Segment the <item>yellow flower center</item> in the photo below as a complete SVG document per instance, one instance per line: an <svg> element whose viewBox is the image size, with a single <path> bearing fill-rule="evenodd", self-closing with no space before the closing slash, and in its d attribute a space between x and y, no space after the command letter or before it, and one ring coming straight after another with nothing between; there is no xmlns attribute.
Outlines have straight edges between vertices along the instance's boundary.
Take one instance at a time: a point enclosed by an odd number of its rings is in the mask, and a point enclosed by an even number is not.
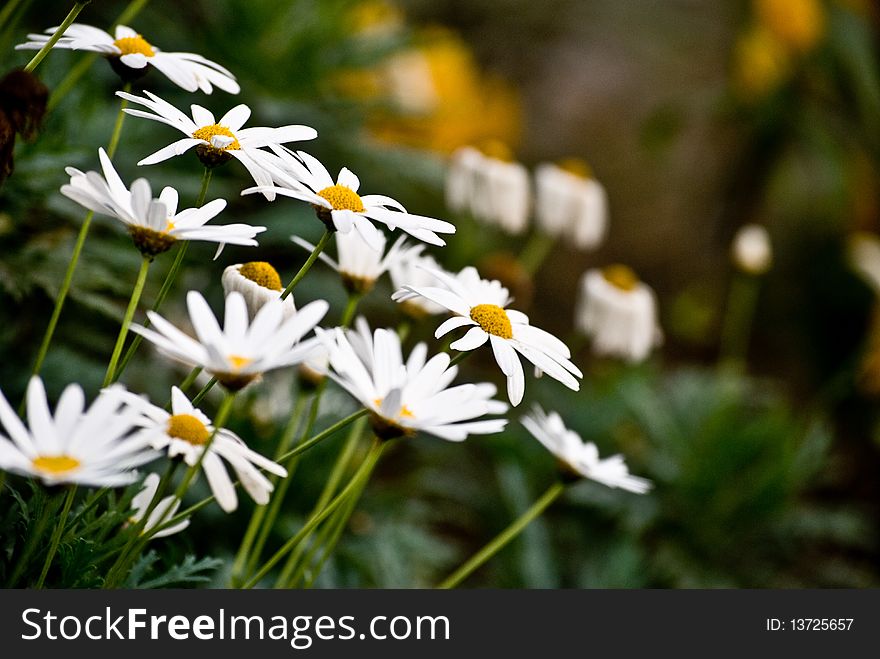
<svg viewBox="0 0 880 659"><path fill-rule="evenodd" d="M509 318L504 309L496 305L488 304L481 304L471 308L470 313L471 319L475 322L487 333L506 339L511 339L513 336L511 323Z"/></svg>
<svg viewBox="0 0 880 659"><path fill-rule="evenodd" d="M193 138L204 140L210 144L214 149L212 139L217 136L222 136L230 138L234 140L229 144L218 149L222 151L239 150L241 147L234 133L229 128L216 124L204 126L192 133Z"/></svg>
<svg viewBox="0 0 880 659"><path fill-rule="evenodd" d="M558 161L557 166L564 171L569 173L579 178L587 180L591 179L593 175L592 169L586 161L580 158L571 157Z"/></svg>
<svg viewBox="0 0 880 659"><path fill-rule="evenodd" d="M121 51L121 55L141 54L147 57L154 57L154 50L149 42L148 42L139 34L133 37L126 37L115 40L114 45Z"/></svg>
<svg viewBox="0 0 880 659"><path fill-rule="evenodd" d="M615 287L625 292L629 292L633 290L637 287L639 280L636 274L630 267L620 264L614 264L603 269L602 274L606 281Z"/></svg>
<svg viewBox="0 0 880 659"><path fill-rule="evenodd" d="M232 365L233 369L237 372L249 364L253 361L251 358L235 355L228 356L228 360Z"/></svg>
<svg viewBox="0 0 880 659"><path fill-rule="evenodd" d="M279 274L272 265L267 262L249 262L244 264L239 268L239 272L242 276L264 288L275 291L282 291L282 283Z"/></svg>
<svg viewBox="0 0 880 659"><path fill-rule="evenodd" d="M481 152L487 157L506 162L514 162L514 154L510 147L502 141L495 139L489 139L482 142L478 147Z"/></svg>
<svg viewBox="0 0 880 659"><path fill-rule="evenodd" d="M61 475L72 471L78 468L81 464L79 460L65 455L57 456L41 456L36 458L31 462L34 468L44 473L54 475Z"/></svg>
<svg viewBox="0 0 880 659"><path fill-rule="evenodd" d="M363 212L365 208L360 196L354 191L346 186L337 184L320 190L317 194L330 203L334 210L349 210L355 212Z"/></svg>
<svg viewBox="0 0 880 659"><path fill-rule="evenodd" d="M405 405L403 405L398 412L397 417L400 418L407 418L411 419L415 417L411 410ZM374 403L377 407L381 407L383 400L382 398L374 399Z"/></svg>
<svg viewBox="0 0 880 659"><path fill-rule="evenodd" d="M168 421L167 434L172 437L186 441L194 445L203 445L210 439L210 432L204 423L194 416L189 414L177 414L170 417Z"/></svg>

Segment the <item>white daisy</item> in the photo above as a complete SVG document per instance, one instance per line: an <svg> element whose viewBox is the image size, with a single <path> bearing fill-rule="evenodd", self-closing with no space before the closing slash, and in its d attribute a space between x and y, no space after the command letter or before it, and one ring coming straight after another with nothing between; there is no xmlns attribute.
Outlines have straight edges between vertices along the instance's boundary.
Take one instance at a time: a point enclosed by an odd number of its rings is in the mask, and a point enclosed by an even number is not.
<svg viewBox="0 0 880 659"><path fill-rule="evenodd" d="M159 474L151 473L144 480L142 489L133 498L131 504L133 511L129 518L129 524L136 525L141 522L156 494L160 480ZM180 500L170 495L161 499L151 511L141 532L142 535L148 533L161 524L173 518L180 505ZM170 536L183 530L189 526L190 522L188 517L179 522L153 534L152 537L157 538Z"/></svg>
<svg viewBox="0 0 880 659"><path fill-rule="evenodd" d="M260 471L258 467L283 478L288 474L283 467L248 448L244 441L231 431L225 428L215 429L210 420L202 411L195 407L180 389L172 387L172 413L170 413L135 394L123 394L122 398L130 408L140 413L138 423L142 430L137 434L156 449L166 451L170 458L181 456L188 466L197 465L213 433L213 438L201 465L213 494L221 508L228 513L237 509L238 501L234 485L223 462L227 462L232 468L244 488L257 504L262 505L268 503L273 484Z"/></svg>
<svg viewBox="0 0 880 659"><path fill-rule="evenodd" d="M224 325L222 329L203 296L197 291L190 291L187 296L188 313L198 339L191 338L155 312L147 312L154 329L134 325L130 328L156 345L160 352L187 365L202 367L230 390L239 390L255 379L263 372L299 363L309 357L315 342L299 341L318 324L330 306L323 300L313 301L297 311L293 316L285 320L281 298L266 302L256 314L252 322L248 321L248 310L244 297L236 291L226 296Z"/></svg>
<svg viewBox="0 0 880 659"><path fill-rule="evenodd" d="M280 276L273 266L267 262L246 262L248 263L229 265L224 271L221 278L224 291L227 296L235 290L243 295L248 309L249 317L253 319L261 307L270 301L279 299L283 289ZM283 315L286 320L296 313L293 295L289 295L282 301L283 307Z"/></svg>
<svg viewBox="0 0 880 659"><path fill-rule="evenodd" d="M199 89L207 94L212 93L214 86L236 95L240 90L233 74L218 64L194 53L176 52L163 52L131 28L121 25L116 27L114 36L98 28L87 25L74 23L68 27L64 34L52 48L92 51L104 55L124 80L133 80L146 73L148 65L154 67L174 83L190 93ZM42 34L28 34L30 41L17 45L16 49L41 49L49 40L58 28L49 28Z"/></svg>
<svg viewBox="0 0 880 659"><path fill-rule="evenodd" d="M175 188L165 187L157 198L153 198L150 183L144 178L136 179L128 189L117 173L102 147L98 152L104 176L95 171L83 172L72 167L65 168L71 182L61 187L62 194L88 209L117 219L125 224L135 244L145 255L154 256L170 249L177 240L196 240L220 243L214 258L220 255L225 244L257 246L256 235L266 230L266 227L241 224L206 226L208 222L220 213L226 206L226 200L216 199L200 207L177 210L179 196Z"/></svg>
<svg viewBox="0 0 880 659"><path fill-rule="evenodd" d="M639 494L647 492L652 486L650 481L630 474L622 456L616 455L600 460L596 445L590 442L585 443L577 433L568 429L559 415L555 412L547 414L536 404L531 413L522 418L521 422L531 434L561 462L566 471L591 479L612 488L619 488Z"/></svg>
<svg viewBox="0 0 880 659"><path fill-rule="evenodd" d="M125 112L132 115L164 123L183 132L187 137L173 143L139 161L138 165L154 164L184 153L195 146L200 159L206 167L213 167L235 158L242 163L259 186L271 186L273 179L269 170L272 166L271 154L264 151L260 147L277 146L284 143L314 139L318 134L313 128L302 125L289 125L277 128L263 127L242 128L252 113L248 106L241 104L231 109L217 121L212 113L203 107L195 104L191 106L192 118L152 93L145 91L146 98L123 92L117 92L118 96L147 108L153 112L127 108ZM273 199L274 195L267 191L266 199Z"/></svg>
<svg viewBox="0 0 880 659"><path fill-rule="evenodd" d="M544 163L537 167L535 173L535 214L541 227L549 236L570 238L579 249L592 249L597 247L604 237L607 229L608 202L604 187L592 177L589 168L578 160L566 160L559 164Z"/></svg>
<svg viewBox="0 0 880 659"><path fill-rule="evenodd" d="M451 441L463 441L470 434L487 434L501 432L507 423L506 419L477 420L486 414L503 414L507 409L506 404L492 399L496 392L495 386L488 383L449 386L457 373L457 366L451 366L448 354L440 353L427 360L427 347L423 342L415 346L407 359L403 359L401 343L397 333L388 329L377 329L372 333L364 320L359 317L356 330L345 331L337 327L333 333L321 331L320 336L329 349L330 376L370 411L374 431L381 437L411 436L420 431Z"/></svg>
<svg viewBox="0 0 880 659"><path fill-rule="evenodd" d="M86 411L83 389L77 384L70 384L64 389L53 414L49 408L43 383L39 377L35 376L30 380L27 392L27 428L0 391L0 420L6 434L0 434L0 469L40 479L48 485L71 483L102 487L117 487L134 482L138 478L134 468L159 457L144 440L131 434L138 416L120 405L118 394L123 390L117 385L108 393L101 392Z"/></svg>
<svg viewBox="0 0 880 659"><path fill-rule="evenodd" d="M436 283L434 276L430 273L431 269L445 271L432 256L422 254L421 246L416 246L391 263L388 268L390 279L395 290L400 289L405 285L420 286L429 286ZM428 315L435 315L447 312L446 308L420 296L415 296L402 302L401 307L404 312L413 318L418 320Z"/></svg>
<svg viewBox="0 0 880 659"><path fill-rule="evenodd" d="M575 320L576 327L592 340L592 347L595 354L619 357L632 362L643 361L654 347L662 343L662 336L657 317L656 300L653 292L646 284L642 283L631 269L622 265L612 265L601 270L593 269L585 273L581 281L580 291Z"/></svg>
<svg viewBox="0 0 880 659"><path fill-rule="evenodd" d="M273 169L276 181L283 187L257 187L246 190L241 194L260 192L268 195L276 193L311 203L316 209L318 215L328 228L344 234L356 229L367 243L377 251L382 250L381 233L371 221L381 222L392 230L399 228L421 241L441 246L446 244L436 233L455 233L455 227L447 221L411 214L397 201L384 195L359 195L360 180L348 168L342 168L335 182L325 167L314 157L301 151L294 152L286 148L273 146L275 165Z"/></svg>
<svg viewBox="0 0 880 659"><path fill-rule="evenodd" d="M742 271L754 275L762 275L770 269L772 262L772 246L769 234L765 227L755 224L749 224L741 227L737 232L731 246L731 257L734 264Z"/></svg>
<svg viewBox="0 0 880 659"><path fill-rule="evenodd" d="M452 349L463 351L474 350L489 341L496 360L507 379L508 396L514 407L520 403L524 395L525 379L517 351L541 370L575 391L579 390L578 378L583 377L581 372L570 360L570 352L563 342L547 332L531 325L527 316L519 311L504 308L511 302L507 290L499 282L482 280L475 268L468 267L455 277L439 271L429 271L447 288L406 285L392 296L397 301L406 301L415 296L421 296L445 307L456 315L442 323L434 333L437 339L451 331L466 326L471 327L465 335L450 345Z"/></svg>
<svg viewBox="0 0 880 659"><path fill-rule="evenodd" d="M318 257L339 273L347 292L358 294L364 294L370 291L378 279L397 262L414 249L419 249L423 246L404 246L405 237L401 236L385 253L386 239L384 235L378 235L381 248L377 251L356 232L350 232L346 234L338 234L335 241L338 257L338 263L323 252ZM314 245L296 236L292 236L292 240L298 245L311 252L315 249Z"/></svg>

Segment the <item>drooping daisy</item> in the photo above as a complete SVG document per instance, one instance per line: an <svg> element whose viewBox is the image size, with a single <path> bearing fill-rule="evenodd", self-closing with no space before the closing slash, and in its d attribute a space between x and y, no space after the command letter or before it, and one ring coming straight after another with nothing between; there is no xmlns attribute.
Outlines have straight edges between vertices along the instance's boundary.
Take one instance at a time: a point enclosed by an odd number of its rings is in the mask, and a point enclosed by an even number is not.
<svg viewBox="0 0 880 659"><path fill-rule="evenodd" d="M501 432L507 423L506 419L480 419L483 415L504 413L508 408L504 403L493 400L496 390L494 385L487 383L450 386L457 373L457 366L450 366L449 354L441 353L427 359L427 347L423 342L415 346L407 359L403 359L400 337L390 329L377 329L372 333L364 320L359 317L356 330L345 331L338 327L332 332L320 332L321 339L328 346L330 370L328 375L369 410L374 431L381 438L412 436L420 431L451 441L463 441L470 434L487 434Z"/></svg>
<svg viewBox="0 0 880 659"><path fill-rule="evenodd" d="M257 378L263 372L299 363L310 356L314 343L300 340L317 325L330 307L325 300L312 301L285 321L281 298L266 302L249 323L247 306L243 296L235 291L226 296L224 325L222 329L203 296L197 291L190 291L186 297L191 322L198 339L191 338L155 312L147 313L154 329L133 325L131 329L155 344L161 353L190 366L199 366L212 375L229 390L239 390Z"/></svg>
<svg viewBox="0 0 880 659"><path fill-rule="evenodd" d="M133 511L129 518L129 523L135 525L141 522L156 494L160 480L159 474L151 473L145 478L142 489L133 498L131 504ZM161 499L150 513L141 531L142 535L149 533L158 526L173 518L180 506L180 500L170 495ZM157 538L170 536L183 530L189 526L190 522L188 517L179 522L155 533L152 537Z"/></svg>
<svg viewBox="0 0 880 659"><path fill-rule="evenodd" d="M236 434L225 428L215 429L211 421L202 411L195 407L180 389L172 387L172 413L152 404L144 398L127 392L121 397L131 409L139 413L140 437L158 450L165 451L170 458L180 456L189 467L197 464L213 434L207 453L202 460L201 466L217 502L224 511L231 512L237 508L238 500L234 485L223 462L227 462L232 468L244 488L255 502L260 505L266 504L273 489L272 483L259 471L258 467L283 478L288 474L283 467L250 449Z"/></svg>
<svg viewBox="0 0 880 659"><path fill-rule="evenodd" d="M652 488L651 482L646 479L631 475L621 455L616 455L600 460L596 445L590 442L585 443L579 435L566 427L560 416L555 411L547 415L540 406L535 405L531 413L522 418L521 422L532 435L559 460L566 472L593 480L612 488L618 488L639 494L643 494Z"/></svg>
<svg viewBox="0 0 880 659"><path fill-rule="evenodd" d="M65 168L71 180L61 188L62 194L88 209L118 219L126 225L134 243L143 254L151 257L170 249L177 240L196 240L220 243L215 258L220 255L225 244L257 246L256 235L266 230L266 227L238 224L205 226L226 207L226 200L216 199L198 208L190 208L178 211L178 193L174 188L165 187L157 198L153 198L150 183L144 178L135 179L129 190L118 175L103 147L98 153L104 176L95 171L83 172L72 167Z"/></svg>
<svg viewBox="0 0 880 659"><path fill-rule="evenodd" d="M772 265L772 246L769 233L765 227L755 224L748 224L741 227L737 232L731 245L731 257L734 265L745 273L758 276L766 273Z"/></svg>
<svg viewBox="0 0 880 659"><path fill-rule="evenodd" d="M602 269L592 269L585 273L581 282L575 321L576 327L592 340L592 349L596 354L619 357L631 362L643 361L653 348L662 342L662 335L657 318L656 301L653 291L645 284L641 282L631 269L622 265L613 265Z"/></svg>
<svg viewBox="0 0 880 659"><path fill-rule="evenodd" d="M318 135L314 128L302 125L289 125L277 128L263 127L242 128L252 112L244 103L229 110L218 122L210 111L198 105L191 105L192 118L149 91L145 91L146 98L123 92L117 92L118 96L145 107L153 112L129 108L125 110L128 114L164 123L183 132L187 137L170 144L138 162L138 165L151 165L182 154L194 147L202 163L207 167L216 167L234 157L243 164L259 186L271 186L273 179L269 170L272 166L271 154L264 151L260 147L275 146L290 142L314 139ZM274 195L267 191L266 199L273 199Z"/></svg>
<svg viewBox="0 0 880 659"><path fill-rule="evenodd" d="M541 228L548 234L555 237L567 237L580 249L591 249L597 247L604 237L607 227L607 196L603 187L592 175L590 168L578 159L568 159L556 164L544 163L537 167L535 173L535 214Z"/></svg>
<svg viewBox="0 0 880 659"><path fill-rule="evenodd" d="M260 308L268 302L279 298L283 290L283 286L280 276L275 268L267 262L258 261L231 265L226 268L222 275L222 285L226 296L235 290L243 295L248 309L249 317L253 320ZM289 295L282 301L285 320L296 313L293 295Z"/></svg>
<svg viewBox="0 0 880 659"><path fill-rule="evenodd" d="M432 256L422 254L418 246L404 254L389 265L388 269L392 284L395 290L400 289L405 285L420 286L429 286L436 283L434 276L430 274L431 270L444 270ZM400 303L401 309L412 318L419 320L428 315L435 315L446 312L446 308L420 296L415 296Z"/></svg>
<svg viewBox="0 0 880 659"><path fill-rule="evenodd" d="M375 283L393 264L405 257L408 252L421 247L405 246L403 235L385 252L386 240L384 235L379 235L380 250L376 250L362 238L358 232L350 232L346 234L338 234L335 242L339 261L334 260L323 252L318 257L339 273L344 286L348 292L355 294L364 294L372 290ZM316 246L294 235L291 240L305 249L313 251Z"/></svg>
<svg viewBox="0 0 880 659"><path fill-rule="evenodd" d="M53 48L91 51L104 55L121 78L126 81L134 80L146 73L148 66L153 66L174 83L190 93L199 89L207 94L212 93L214 86L236 95L240 90L233 74L218 64L194 53L176 52L163 52L131 28L123 25L117 26L113 36L99 28L75 23L69 26ZM42 34L28 34L30 41L17 45L16 49L41 49L49 40L58 28L49 28Z"/></svg>
<svg viewBox="0 0 880 659"><path fill-rule="evenodd" d="M335 182L325 167L314 157L301 151L294 152L286 148L272 147L275 153L274 164L275 178L282 187L256 187L245 190L242 194L261 192L267 195L275 193L308 202L314 206L319 217L328 228L344 234L355 229L372 248L380 252L383 246L380 240L381 232L374 226L373 221L383 223L392 230L399 228L421 241L441 246L446 244L436 233L455 233L455 227L447 221L411 214L397 201L384 195L358 195L360 182L357 176L346 168L342 168Z"/></svg>
<svg viewBox="0 0 880 659"><path fill-rule="evenodd" d="M53 414L49 408L43 383L37 375L30 379L27 391L27 428L0 391L0 422L5 430L0 436L0 469L40 479L47 485L71 483L100 487L115 487L129 484L137 479L134 468L159 457L143 439L131 434L138 416L120 404L119 397L122 387L115 386L100 394L86 410L83 389L77 384L70 384L64 389Z"/></svg>
<svg viewBox="0 0 880 659"><path fill-rule="evenodd" d="M531 325L527 316L519 311L504 308L511 302L507 290L499 282L482 280L475 268L467 267L456 278L440 271L429 271L447 288L406 285L392 296L397 301L406 301L415 296L421 296L443 306L456 315L441 324L434 333L437 339L451 331L466 326L471 326L464 336L450 344L451 349L466 351L478 348L488 341L500 368L506 377L509 401L516 407L523 399L525 383L524 373L517 352L534 364L539 369L575 391L579 390L578 378L583 377L581 371L570 360L570 352L563 342L547 332Z"/></svg>

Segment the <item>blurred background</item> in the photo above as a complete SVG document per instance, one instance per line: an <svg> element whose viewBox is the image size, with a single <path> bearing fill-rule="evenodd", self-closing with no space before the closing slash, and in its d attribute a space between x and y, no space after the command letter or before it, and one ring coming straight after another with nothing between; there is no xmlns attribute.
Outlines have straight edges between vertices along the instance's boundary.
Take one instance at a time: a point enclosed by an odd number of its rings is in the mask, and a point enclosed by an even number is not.
<svg viewBox="0 0 880 659"><path fill-rule="evenodd" d="M875 587L880 585L880 434L877 399L880 394L880 242L880 12L871 0L581 0L321 0L195 0L185 3L152 0L130 25L164 50L198 52L235 72L242 94L188 95L153 71L139 83L180 107L196 101L219 114L241 101L254 109L250 125L308 124L318 128L319 139L303 147L334 170L344 165L359 173L365 190L394 196L414 212L449 219L460 229L447 248L430 252L450 270L471 264L506 283L534 323L569 341L586 376L577 394L546 378L528 382L527 397L561 413L569 426L606 453L622 452L634 473L651 478L657 487L643 498L583 482L467 584L504 587ZM392 452L370 484L338 550L314 581L317 587L425 587L437 582L529 505L554 477L554 461L515 421L502 436L478 437L458 446L422 436ZM19 400L84 213L58 192L67 165L92 170L113 126L119 82L106 62L98 60L46 116L39 136L15 149L15 172L0 189L0 380L9 400ZM517 260L539 228L515 236L445 206L444 182L450 155L460 147L502 143L526 168L571 157L584 159L607 192L610 224L604 242L589 252L557 239L532 273ZM44 372L51 394L74 380L97 392L140 257L122 231L105 219L96 220ZM198 287L218 308L222 267L244 260L269 260L287 281L306 257L288 237L319 238L322 228L306 205L237 195L250 181L244 169L228 166L217 172L209 196L229 199L224 218L269 226L257 250L230 248L214 263L211 248L194 245L165 313L183 319L182 291ZM596 357L573 327L580 275L587 269L620 262L630 266L656 291L664 344L640 365ZM115 162L125 181L148 175L155 189L169 183L194 200L202 172L194 155L139 169L134 163L178 137L171 129L129 117ZM269 453L298 387L293 377L277 376L250 391L235 429L258 450ZM193 530L165 541L173 554L230 557L251 512L248 502L231 518L209 507L193 521ZM343 440L340 436L309 453L297 472L274 545L302 523ZM25 35L61 22L69 3L22 1L0 34L1 72L26 63L32 53L11 50ZM772 268L760 276L741 272L731 261L731 240L746 223L766 226L773 246ZM735 369L719 362L731 291L745 277L755 291L753 321L737 325L743 350ZM143 349L123 378L129 387L160 400L183 373ZM325 297L338 320L346 296L334 272L314 269L297 293L297 301ZM360 307L373 326L401 322L384 280ZM58 50L37 70L51 92L84 55ZM127 5L116 1L90 3L77 21L107 29ZM468 360L464 378L499 380L490 356ZM324 424L355 408L333 389L321 407ZM144 300L154 298L171 259L157 259ZM414 325L410 340L429 339L436 322Z"/></svg>

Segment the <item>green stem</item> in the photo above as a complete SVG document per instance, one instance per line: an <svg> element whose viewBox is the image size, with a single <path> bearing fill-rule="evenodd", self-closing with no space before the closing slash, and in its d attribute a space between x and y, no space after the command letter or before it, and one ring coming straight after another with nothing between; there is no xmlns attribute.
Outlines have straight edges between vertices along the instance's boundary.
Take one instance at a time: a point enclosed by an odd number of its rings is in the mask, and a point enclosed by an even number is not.
<svg viewBox="0 0 880 659"><path fill-rule="evenodd" d="M29 524L27 528L27 539L21 555L16 560L16 566L7 584L8 589L15 587L28 565L31 557L35 549L39 546L45 529L57 508L54 504L57 503L53 496L50 500L45 502L41 515L33 526Z"/></svg>
<svg viewBox="0 0 880 659"><path fill-rule="evenodd" d="M75 497L77 488L73 485L69 487L59 519L52 537L50 541L49 549L43 565L41 573L35 585L35 589L41 589L43 586L56 553L66 524L67 519Z"/></svg>
<svg viewBox="0 0 880 659"><path fill-rule="evenodd" d="M217 382L217 377L212 377L199 392L195 395L191 401L193 406L197 406L200 404L207 394L214 386Z"/></svg>
<svg viewBox="0 0 880 659"><path fill-rule="evenodd" d="M325 519L339 507L355 489L359 487L362 480L368 479L380 457L390 442L384 442L377 440L373 445L366 457L348 484L323 510L313 517L268 560L242 588L249 589L255 587L284 556L289 551L297 546L307 536Z"/></svg>
<svg viewBox="0 0 880 659"><path fill-rule="evenodd" d="M51 37L24 68L25 72L32 73L67 30L90 0L87 0L79 2L75 2L74 6L64 20Z"/></svg>
<svg viewBox="0 0 880 659"><path fill-rule="evenodd" d="M457 354L450 360L449 367L457 365L465 359L470 355L472 351L464 351Z"/></svg>
<svg viewBox="0 0 880 659"><path fill-rule="evenodd" d="M555 243L555 239L536 229L522 250L518 259L523 268L532 276L536 273L546 259Z"/></svg>
<svg viewBox="0 0 880 659"><path fill-rule="evenodd" d="M203 369L200 367L194 367L192 370L181 383L179 386L180 390L185 393L192 385L201 373Z"/></svg>
<svg viewBox="0 0 880 659"><path fill-rule="evenodd" d="M368 409L361 409L349 415L343 419L335 423L320 433L308 440L300 444L280 457L279 460L286 460L299 455L313 447L317 444L362 416L368 413Z"/></svg>
<svg viewBox="0 0 880 659"><path fill-rule="evenodd" d="M321 549L321 555L302 586L309 590L317 579L328 559L332 555L344 532L362 494L363 487L352 495L343 507L341 507L325 525L315 543L316 550ZM311 561L311 555L302 563L307 566Z"/></svg>
<svg viewBox="0 0 880 659"><path fill-rule="evenodd" d="M104 387L109 386L116 378L116 369L129 328L143 291L151 261L151 258L144 256L142 260L137 279L128 304L103 382Z"/></svg>
<svg viewBox="0 0 880 659"><path fill-rule="evenodd" d="M727 310L720 341L719 368L723 370L729 370L733 372L742 372L746 365L749 337L758 298L760 279L753 275L736 272L732 280L727 305Z"/></svg>
<svg viewBox="0 0 880 659"><path fill-rule="evenodd" d="M453 573L436 587L440 589L449 589L454 588L514 539L535 519L543 513L564 491L565 485L560 482L556 482L525 512Z"/></svg>
<svg viewBox="0 0 880 659"><path fill-rule="evenodd" d="M294 288L303 278L315 262L333 235L333 232L326 230L321 238L303 265L290 282L281 295L281 300L289 296Z"/></svg>

